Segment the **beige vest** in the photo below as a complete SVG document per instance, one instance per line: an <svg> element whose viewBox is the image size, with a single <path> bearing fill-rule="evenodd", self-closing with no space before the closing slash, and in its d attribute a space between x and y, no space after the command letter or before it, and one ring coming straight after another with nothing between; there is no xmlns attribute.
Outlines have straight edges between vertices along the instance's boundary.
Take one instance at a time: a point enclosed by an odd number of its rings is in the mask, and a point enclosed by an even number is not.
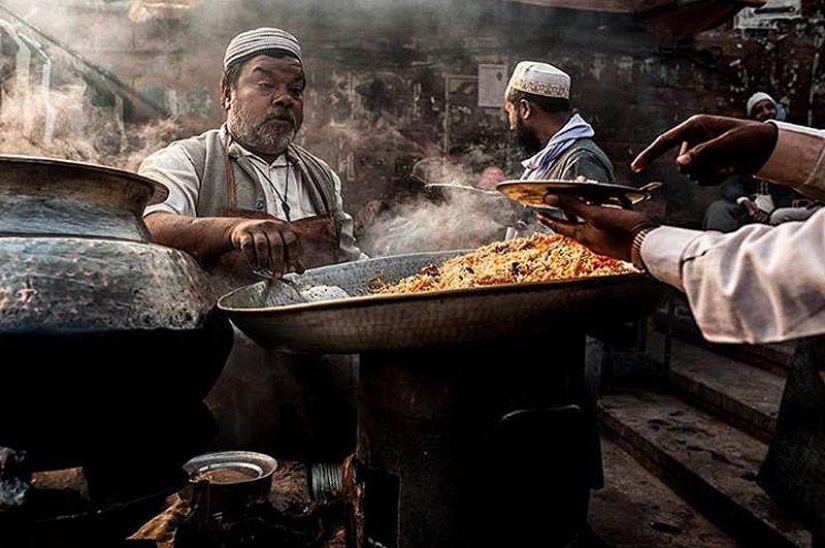
<svg viewBox="0 0 825 548"><path fill-rule="evenodd" d="M227 191L226 154L219 130L215 129L178 142L192 159L200 184L195 212L198 217L222 217L229 204ZM340 236L341 225L330 205L336 203L333 174L329 168L306 150L291 143L287 150L287 160L294 165L302 180L309 183L307 187L316 214L333 214L336 220L336 230ZM235 180L236 208L266 213L266 203L263 189L250 159L235 153L230 146L229 157Z"/></svg>

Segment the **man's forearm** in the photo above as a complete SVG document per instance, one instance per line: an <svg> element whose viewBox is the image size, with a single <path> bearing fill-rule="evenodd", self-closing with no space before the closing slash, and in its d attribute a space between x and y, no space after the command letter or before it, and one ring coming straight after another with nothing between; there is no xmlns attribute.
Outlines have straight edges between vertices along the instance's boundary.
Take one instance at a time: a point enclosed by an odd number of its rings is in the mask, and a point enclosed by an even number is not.
<svg viewBox="0 0 825 548"><path fill-rule="evenodd" d="M230 234L231 229L237 224L237 218L211 217L198 218L162 212L157 212L146 216L144 220L156 243L181 250L193 256L199 263L204 264L210 260L224 253L233 249Z"/></svg>
<svg viewBox="0 0 825 548"><path fill-rule="evenodd" d="M695 318L704 336L714 342L769 343L825 333L825 304L821 289L825 283L825 272L822 268L821 259L825 245L825 212L813 215L806 223L788 223L775 227L749 225L729 234L693 231L671 227L661 227L649 233L641 245L641 256L651 275L684 291L687 295Z"/></svg>

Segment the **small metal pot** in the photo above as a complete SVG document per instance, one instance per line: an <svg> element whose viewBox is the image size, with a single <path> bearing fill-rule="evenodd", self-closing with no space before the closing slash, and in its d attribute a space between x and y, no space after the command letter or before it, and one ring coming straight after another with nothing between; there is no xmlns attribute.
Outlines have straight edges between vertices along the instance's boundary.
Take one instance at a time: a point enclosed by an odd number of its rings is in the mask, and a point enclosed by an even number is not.
<svg viewBox="0 0 825 548"><path fill-rule="evenodd" d="M194 493L194 485L200 481L208 481L208 497L210 510L242 509L248 502L265 498L271 489L273 475L277 467L277 460L265 454L246 451L226 451L200 455L188 461L184 466L184 470L189 474L190 484L181 491L181 497L191 503Z"/></svg>

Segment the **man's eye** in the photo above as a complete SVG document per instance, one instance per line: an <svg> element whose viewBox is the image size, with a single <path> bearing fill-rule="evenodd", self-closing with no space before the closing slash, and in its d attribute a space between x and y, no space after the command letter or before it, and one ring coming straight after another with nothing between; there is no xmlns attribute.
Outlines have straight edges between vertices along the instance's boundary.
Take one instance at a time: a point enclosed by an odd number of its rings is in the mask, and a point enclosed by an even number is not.
<svg viewBox="0 0 825 548"><path fill-rule="evenodd" d="M289 89L290 93L297 95L301 95L303 93L304 89L303 87L293 87Z"/></svg>
<svg viewBox="0 0 825 548"><path fill-rule="evenodd" d="M262 83L258 83L258 88L262 90L270 90L274 89L274 85L271 84L266 82L260 82Z"/></svg>

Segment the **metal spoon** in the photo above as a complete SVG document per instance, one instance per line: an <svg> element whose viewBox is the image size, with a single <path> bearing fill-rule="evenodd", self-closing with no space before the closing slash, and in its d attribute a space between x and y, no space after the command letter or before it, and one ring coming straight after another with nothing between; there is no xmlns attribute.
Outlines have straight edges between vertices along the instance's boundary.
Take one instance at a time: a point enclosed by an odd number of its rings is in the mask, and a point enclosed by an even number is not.
<svg viewBox="0 0 825 548"><path fill-rule="evenodd" d="M267 299L268 304L277 306L309 302L301 294L299 286L292 280L285 278L275 276L273 272L263 269L253 269L252 272L256 275L267 280L267 292L272 298Z"/></svg>
<svg viewBox="0 0 825 548"><path fill-rule="evenodd" d="M660 188L663 186L663 182L651 182L646 184L639 188L640 191L649 192L651 192Z"/></svg>

